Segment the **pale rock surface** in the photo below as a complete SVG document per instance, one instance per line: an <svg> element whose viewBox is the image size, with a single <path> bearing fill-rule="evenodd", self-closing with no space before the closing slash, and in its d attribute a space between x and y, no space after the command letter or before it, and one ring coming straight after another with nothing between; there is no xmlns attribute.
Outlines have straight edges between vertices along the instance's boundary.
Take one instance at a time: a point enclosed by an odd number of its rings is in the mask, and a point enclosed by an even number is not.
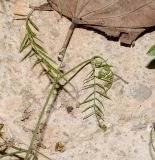
<svg viewBox="0 0 155 160"><path fill-rule="evenodd" d="M137 40L134 48L129 48L120 46L119 42L108 41L105 37L94 32L82 29L76 29L70 43L65 59L66 70L82 61L95 55L103 56L113 67L113 71L130 83L128 85L119 80L115 82L109 94L111 101L105 101L105 122L109 128L105 134L98 128L94 118L83 120L84 114L80 114L83 108L76 108L76 104L72 98L65 93L60 94L51 111L48 122L45 132L43 143L43 147L39 150L47 155L53 160L127 160L152 160L149 150L149 132L146 127L155 121L155 70L149 70L146 67L153 57L148 57L146 54L151 45L155 44L155 32L149 33ZM5 4L0 3L0 9L4 14L0 13L0 121L5 124L16 143L25 146L29 145L35 123L40 110L44 102L49 90L49 83L47 77L38 78L41 68L38 66L32 70L35 58L28 59L21 63L19 62L25 54L19 54L19 46L24 35L25 29L25 23L22 21L16 21L14 13L28 13L29 9L29 5L38 5L46 1L40 0L7 0L9 1L0 0ZM70 23L67 19L63 18L55 12L36 12L33 17L41 31L39 35L44 42L44 47L48 50L52 57L56 59L57 54L61 47L67 33ZM83 74L79 74L72 82L76 87L76 89L80 91L85 74L87 70L84 70ZM65 145L65 151L61 153L54 150L56 142L63 142ZM65 109L69 106L75 107L73 111L70 115ZM31 113L26 120L22 121L26 113ZM85 93L79 92L80 99L82 99ZM11 160L15 160L15 158L8 158Z"/></svg>

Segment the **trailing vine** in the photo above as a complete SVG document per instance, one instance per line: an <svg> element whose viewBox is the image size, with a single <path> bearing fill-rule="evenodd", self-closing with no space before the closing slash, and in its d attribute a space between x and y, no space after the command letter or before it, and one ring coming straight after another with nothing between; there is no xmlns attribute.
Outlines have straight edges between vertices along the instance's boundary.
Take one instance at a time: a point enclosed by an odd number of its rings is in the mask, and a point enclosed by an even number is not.
<svg viewBox="0 0 155 160"><path fill-rule="evenodd" d="M93 110L87 115L84 119L88 118L93 115L95 116L99 127L104 131L106 131L106 126L104 123L104 107L103 100L104 98L109 99L107 92L112 87L114 75L111 69L111 66L107 64L107 63L103 58L99 56L95 56L89 59L82 62L66 72L62 72L60 69L62 61L60 64L56 62L51 58L48 55L44 48L40 45L42 42L37 36L37 32L39 32L39 28L34 22L31 17L33 12L36 11L34 7L31 12L27 15L16 14L21 18L18 18L25 21L26 28L26 32L22 42L20 46L20 52L28 51L27 53L22 60L23 60L29 57L35 56L37 60L33 66L40 64L43 68L43 72L47 75L52 83L51 88L43 106L38 117L31 141L28 149L24 149L13 146L13 149L15 149L15 152L3 154L1 158L8 156L16 156L20 153L25 153L25 157L21 158L24 160L37 160L37 154L43 155L46 159L50 159L50 158L37 151L33 146L37 136L43 118L47 109L50 100L53 96L59 86L63 87L64 90L66 85L69 85L74 88L74 86L69 81L76 76L81 70L87 66L90 66L91 70L84 82L83 90L88 90L93 91L79 104L82 105L86 104L86 107L83 112L85 112L91 109ZM64 83L61 82L62 78L64 81ZM67 80L68 75L70 77Z"/></svg>

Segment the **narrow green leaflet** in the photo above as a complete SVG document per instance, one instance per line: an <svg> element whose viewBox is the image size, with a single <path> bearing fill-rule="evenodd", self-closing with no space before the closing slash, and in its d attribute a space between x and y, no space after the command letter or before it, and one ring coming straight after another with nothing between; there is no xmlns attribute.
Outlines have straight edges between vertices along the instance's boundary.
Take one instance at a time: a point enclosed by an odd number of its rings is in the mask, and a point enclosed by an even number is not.
<svg viewBox="0 0 155 160"><path fill-rule="evenodd" d="M23 52L26 47L24 46L27 46L28 40L29 40L28 35L29 34L26 34L20 46L20 53Z"/></svg>
<svg viewBox="0 0 155 160"><path fill-rule="evenodd" d="M155 45L153 45L147 53L149 56L155 56Z"/></svg>
<svg viewBox="0 0 155 160"><path fill-rule="evenodd" d="M32 26L38 31L39 31L39 29L37 25L29 18L29 21Z"/></svg>

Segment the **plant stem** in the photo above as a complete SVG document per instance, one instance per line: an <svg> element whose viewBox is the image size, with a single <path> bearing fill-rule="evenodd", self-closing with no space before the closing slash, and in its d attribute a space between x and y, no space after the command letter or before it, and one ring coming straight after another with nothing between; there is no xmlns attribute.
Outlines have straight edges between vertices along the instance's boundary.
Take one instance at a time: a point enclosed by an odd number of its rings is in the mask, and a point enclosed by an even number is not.
<svg viewBox="0 0 155 160"><path fill-rule="evenodd" d="M76 28L77 24L76 23L72 21L72 23L69 28L69 30L67 34L66 38L63 44L61 51L59 52L58 59L60 62L63 62L64 57L68 46L72 36L75 28ZM52 2L53 4L55 3L49 0L47 0L47 1L51 7L52 8L53 8L52 6Z"/></svg>
<svg viewBox="0 0 155 160"><path fill-rule="evenodd" d="M71 24L68 32L65 40L61 50L59 53L58 60L62 62L64 58L65 54L66 51L72 36L75 28L76 26L76 24L72 22L72 24Z"/></svg>
<svg viewBox="0 0 155 160"><path fill-rule="evenodd" d="M153 143L153 129L154 131L153 127L150 132L150 145L153 151L155 152L155 147Z"/></svg>
<svg viewBox="0 0 155 160"><path fill-rule="evenodd" d="M25 149L14 146L12 146L12 148L18 151L22 151L25 152L23 151L27 152L27 150ZM49 160L51 160L51 159L42 153L37 150L33 149L35 151L39 154L45 158Z"/></svg>
<svg viewBox="0 0 155 160"><path fill-rule="evenodd" d="M31 141L31 142L26 155L24 159L24 160L28 160L30 154L31 154L34 142L36 137L39 130L40 125L43 117L45 113L47 107L50 99L52 95L53 95L55 90L58 83L58 79L57 77L53 85L52 86L52 87L48 96L42 109L40 113L40 115L35 128Z"/></svg>
<svg viewBox="0 0 155 160"><path fill-rule="evenodd" d="M39 129L41 122L46 110L48 104L50 99L54 92L60 80L65 77L65 76L79 67L84 64L89 64L90 62L90 60L86 60L88 61L85 61L76 66L64 74L60 73L62 72L58 73L58 74L53 84L49 94L42 109L40 113L39 118L36 125L31 141L29 147L27 151L27 153L24 159L24 160L28 160L29 156L31 153L33 149L33 145Z"/></svg>
<svg viewBox="0 0 155 160"><path fill-rule="evenodd" d="M18 154L23 153L26 151L24 150L19 150L21 151L17 151L10 153L8 153L4 155L1 155L0 158L1 159L8 156L14 156Z"/></svg>
<svg viewBox="0 0 155 160"><path fill-rule="evenodd" d="M60 78L64 78L64 77L72 72L81 66L84 65L86 66L87 65L90 63L91 59L87 60L79 64L68 71L66 73L62 74Z"/></svg>

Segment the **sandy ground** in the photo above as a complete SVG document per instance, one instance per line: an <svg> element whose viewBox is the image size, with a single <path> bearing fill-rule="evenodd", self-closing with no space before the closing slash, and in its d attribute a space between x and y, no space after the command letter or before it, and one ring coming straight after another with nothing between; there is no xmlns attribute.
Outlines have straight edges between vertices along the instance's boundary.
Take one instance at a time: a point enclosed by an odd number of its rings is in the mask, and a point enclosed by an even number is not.
<svg viewBox="0 0 155 160"><path fill-rule="evenodd" d="M155 70L146 67L153 58L146 55L147 50L155 43L155 32L149 33L137 40L134 48L129 48L120 46L119 42L108 41L105 37L92 31L81 29L76 29L69 45L65 59L65 68L68 69L82 61L95 55L103 56L113 67L114 72L124 78L129 84L119 81L115 82L109 94L111 101L105 101L105 122L109 129L104 133L98 127L94 118L83 120L84 114L80 113L84 108L76 108L76 104L74 100L65 93L62 92L57 100L54 104L51 110L40 151L47 155L53 160L139 160L152 160L149 149L149 131L146 127L155 121ZM32 70L35 58L28 59L21 63L20 61L24 56L24 54L19 54L19 46L24 35L25 29L25 22L14 20L14 13L28 13L30 4L35 5L40 4L44 1L30 0L15 0L5 1L3 6L0 0L0 9L4 14L0 13L0 122L5 124L7 131L13 138L18 145L28 146L37 117L48 93L49 89L49 80L45 77L38 78L41 68L38 66ZM41 31L39 35L44 42L44 46L48 51L55 60L61 47L67 33L70 23L67 19L61 17L55 12L36 12L33 17ZM80 73L72 82L78 91L81 90L84 73ZM65 146L65 152L55 152L55 146L57 142L62 142ZM72 113L68 114L66 108L70 106L74 108ZM83 98L84 94L79 92L79 99ZM22 119L29 114L28 118L22 122ZM10 160L15 160L15 158L10 158ZM47 110L47 117L49 112Z"/></svg>

